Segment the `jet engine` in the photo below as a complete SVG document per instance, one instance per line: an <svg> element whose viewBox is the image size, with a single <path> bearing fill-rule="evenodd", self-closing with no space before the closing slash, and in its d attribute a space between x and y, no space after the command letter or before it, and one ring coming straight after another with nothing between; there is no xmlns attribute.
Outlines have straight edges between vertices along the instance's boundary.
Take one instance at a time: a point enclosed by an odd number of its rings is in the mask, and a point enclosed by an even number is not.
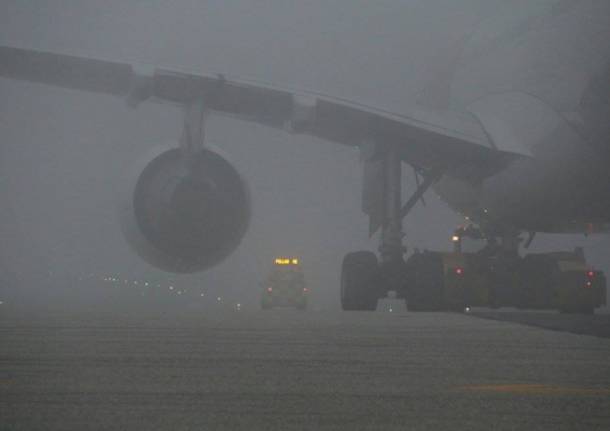
<svg viewBox="0 0 610 431"><path fill-rule="evenodd" d="M204 270L218 264L236 248L246 232L250 216L250 202L248 189L243 179L232 165L218 153L207 148L187 160L178 148L166 149L157 149L142 160L120 207L120 220L125 237L136 253L150 264L165 271L179 273L190 273Z"/></svg>

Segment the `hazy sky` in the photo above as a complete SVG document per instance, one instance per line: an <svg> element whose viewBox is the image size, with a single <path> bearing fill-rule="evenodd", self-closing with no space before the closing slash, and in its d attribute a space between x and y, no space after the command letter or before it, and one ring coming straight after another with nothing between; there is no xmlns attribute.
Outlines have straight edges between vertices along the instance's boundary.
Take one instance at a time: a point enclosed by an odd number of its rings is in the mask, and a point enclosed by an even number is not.
<svg viewBox="0 0 610 431"><path fill-rule="evenodd" d="M557 1L430 0L254 1L4 1L0 18L0 44L159 65L197 72L217 72L299 89L307 89L347 98L399 112L412 102L460 39L472 34L475 24L493 28L492 33L528 15L534 16ZM158 275L157 271L140 262L126 247L115 220L116 198L126 171L149 147L175 142L180 134L180 112L164 106L144 105L133 111L113 98L2 80L0 84L0 124L3 140L0 150L1 192L8 203L0 211L3 255L9 266L63 270L72 273L95 271ZM368 221L360 211L361 168L358 152L324 142L225 119L211 119L208 131L209 142L223 149L250 183L253 201L253 221L240 249L222 265L204 274L182 278L220 291L221 286L237 297L256 298L258 285L275 255L292 254L300 256L319 303L337 304L340 261L346 252L377 247L377 240L367 240ZM448 248L450 234L460 220L431 194L426 209L419 207L405 221L408 247ZM593 239L587 243L598 266L610 266L604 255L607 239ZM475 34L466 53L475 63L477 53L486 51L488 39L479 40ZM539 243L573 245L574 238ZM413 186L410 172L405 173L405 187ZM532 26L544 26L539 20L527 21ZM491 40L501 48L503 40Z"/></svg>

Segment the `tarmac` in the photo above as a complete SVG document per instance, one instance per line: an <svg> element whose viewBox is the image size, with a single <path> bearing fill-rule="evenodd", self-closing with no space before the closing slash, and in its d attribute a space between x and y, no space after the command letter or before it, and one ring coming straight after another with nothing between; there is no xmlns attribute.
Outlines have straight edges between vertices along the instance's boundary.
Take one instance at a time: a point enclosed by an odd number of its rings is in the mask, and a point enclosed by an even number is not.
<svg viewBox="0 0 610 431"><path fill-rule="evenodd" d="M264 311L252 309L211 311L191 309L166 311L138 310L129 313L114 311L22 311L0 309L0 430L472 430L610 430L610 339L458 314L446 313L296 311L287 309Z"/></svg>
<svg viewBox="0 0 610 431"><path fill-rule="evenodd" d="M472 315L483 318L524 324L552 330L584 335L589 335L606 338L610 338L610 315L607 311L603 313L598 311L595 315L577 314L563 314L556 311L532 311L510 310L494 311L496 310L477 310L472 312Z"/></svg>

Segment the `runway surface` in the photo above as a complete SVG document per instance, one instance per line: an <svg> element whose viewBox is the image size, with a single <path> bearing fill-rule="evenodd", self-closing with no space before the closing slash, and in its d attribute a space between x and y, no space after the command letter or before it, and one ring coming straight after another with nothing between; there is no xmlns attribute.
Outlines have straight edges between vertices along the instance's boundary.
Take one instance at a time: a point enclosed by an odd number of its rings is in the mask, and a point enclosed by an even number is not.
<svg viewBox="0 0 610 431"><path fill-rule="evenodd" d="M113 313L109 312L11 312L0 310L0 430L289 430L293 429L322 430L610 430L610 339L547 330L523 325L454 314L432 313L361 313L233 310Z"/></svg>
<svg viewBox="0 0 610 431"><path fill-rule="evenodd" d="M575 314L563 314L556 311L533 311L503 310L499 311L493 310L477 310L472 312L472 315L483 318L524 324L552 330L599 337L610 338L610 314L605 310L598 310L595 315Z"/></svg>

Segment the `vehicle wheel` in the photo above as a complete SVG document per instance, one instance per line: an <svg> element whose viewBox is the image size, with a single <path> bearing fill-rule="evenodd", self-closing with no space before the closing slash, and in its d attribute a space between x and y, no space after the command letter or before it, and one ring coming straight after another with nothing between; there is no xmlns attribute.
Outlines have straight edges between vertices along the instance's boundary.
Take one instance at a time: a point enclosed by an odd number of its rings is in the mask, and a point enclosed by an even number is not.
<svg viewBox="0 0 610 431"><path fill-rule="evenodd" d="M410 311L440 311L445 309L443 297L444 295L444 274L442 256L436 253L427 252L412 255L407 262L408 279L407 294L407 309Z"/></svg>
<svg viewBox="0 0 610 431"><path fill-rule="evenodd" d="M517 294L517 307L525 309L549 308L554 301L554 296L557 288L560 283L561 274L556 261L550 256L543 254L531 254L525 256L522 261L520 271L520 285Z"/></svg>
<svg viewBox="0 0 610 431"><path fill-rule="evenodd" d="M362 310L373 311L377 308L378 292L376 284L378 276L378 264L376 255L368 251L357 251L359 252L348 253L343 259L341 275L341 299L342 309L348 311Z"/></svg>

